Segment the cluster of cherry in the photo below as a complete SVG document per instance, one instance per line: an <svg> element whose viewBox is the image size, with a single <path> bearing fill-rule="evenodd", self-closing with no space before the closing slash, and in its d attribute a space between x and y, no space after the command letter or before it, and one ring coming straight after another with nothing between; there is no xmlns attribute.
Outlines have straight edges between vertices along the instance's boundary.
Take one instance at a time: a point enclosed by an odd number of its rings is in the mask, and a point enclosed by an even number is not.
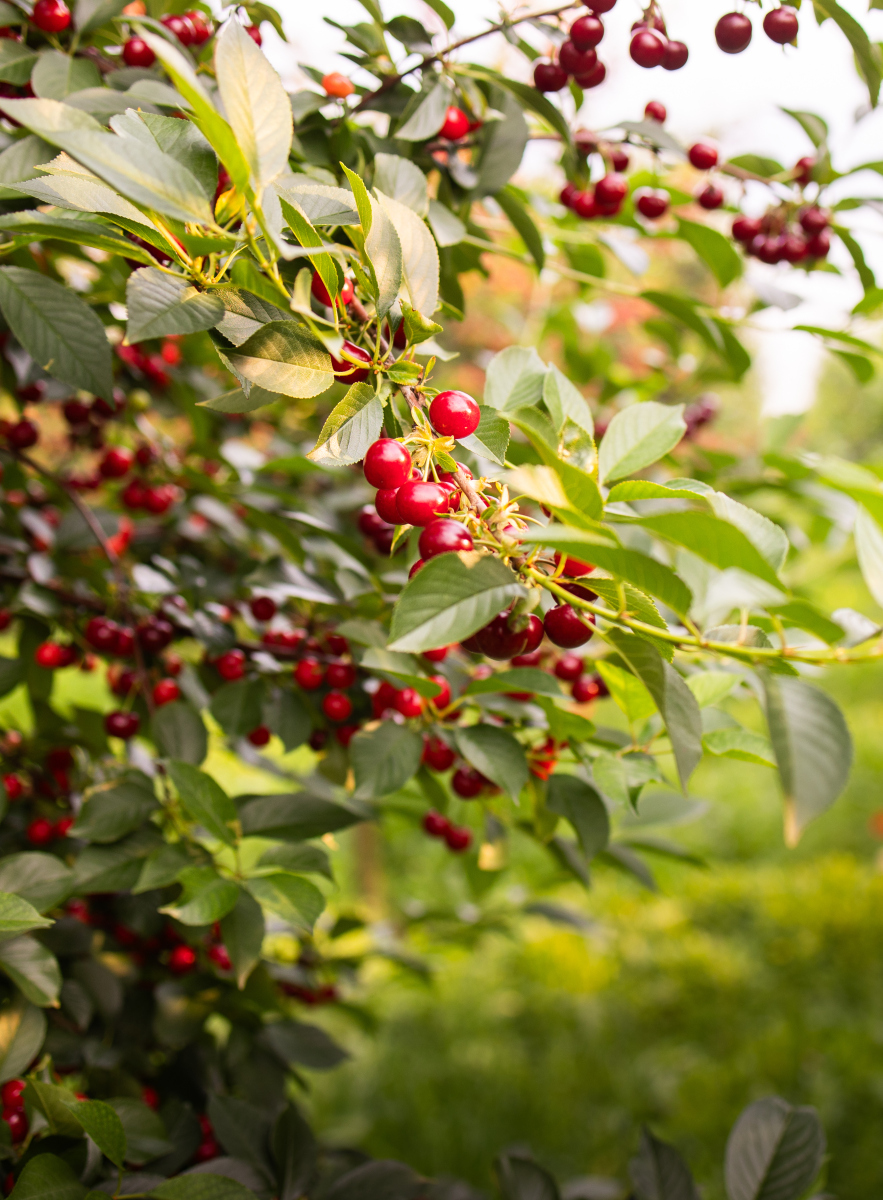
<svg viewBox="0 0 883 1200"><path fill-rule="evenodd" d="M800 208L792 204L779 204L770 209L761 217L737 216L732 225L732 236L743 245L745 253L769 264L775 264L784 261L795 265L807 259L824 259L830 251L831 240L829 215L815 204Z"/></svg>
<svg viewBox="0 0 883 1200"><path fill-rule="evenodd" d="M174 35L181 45L187 47L194 46L198 48L204 44L212 37L214 30L213 22L201 11L193 10L183 14L167 15L160 18L161 23ZM122 58L127 67L147 69L155 64L156 56L144 39L133 35L122 46ZM136 17L145 13L144 5L136 0L123 10L126 15ZM259 29L254 26L249 26L248 31L258 45L262 43Z"/></svg>

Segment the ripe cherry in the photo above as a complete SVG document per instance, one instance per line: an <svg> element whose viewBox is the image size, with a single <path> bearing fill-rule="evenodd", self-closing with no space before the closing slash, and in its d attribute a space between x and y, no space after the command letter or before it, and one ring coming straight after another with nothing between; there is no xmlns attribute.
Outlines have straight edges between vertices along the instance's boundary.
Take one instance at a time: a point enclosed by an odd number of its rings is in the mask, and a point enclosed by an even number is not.
<svg viewBox="0 0 883 1200"><path fill-rule="evenodd" d="M322 79L321 84L327 95L337 98L346 98L354 93L355 87L351 80L339 72L332 72L325 75Z"/></svg>
<svg viewBox="0 0 883 1200"><path fill-rule="evenodd" d="M74 818L69 816L59 819L54 826L53 832L55 840L67 837L74 823Z"/></svg>
<svg viewBox="0 0 883 1200"><path fill-rule="evenodd" d="M231 970L233 965L226 947L222 944L210 946L207 951L207 956L220 970L227 971Z"/></svg>
<svg viewBox="0 0 883 1200"><path fill-rule="evenodd" d="M831 243L831 235L827 229L824 229L809 240L807 248L809 256L815 258L825 258L829 252Z"/></svg>
<svg viewBox="0 0 883 1200"><path fill-rule="evenodd" d="M112 653L116 644L119 627L114 621L102 616L98 616L90 619L85 628L84 633L85 638L89 645L100 652Z"/></svg>
<svg viewBox="0 0 883 1200"><path fill-rule="evenodd" d="M117 737L124 740L129 740L137 733L140 726L140 717L135 713L118 710L110 713L105 717L105 730L109 736Z"/></svg>
<svg viewBox="0 0 883 1200"><path fill-rule="evenodd" d="M577 48L573 41L567 40L561 46L559 52L559 63L570 75L577 76L586 74L592 70L597 62L597 53L592 46L582 50Z"/></svg>
<svg viewBox="0 0 883 1200"><path fill-rule="evenodd" d="M398 490L396 496L396 505L399 524L422 526L428 525L438 516L446 511L448 506L448 494L440 484L428 481L411 480L402 485Z"/></svg>
<svg viewBox="0 0 883 1200"><path fill-rule="evenodd" d="M572 25L569 32L570 40L579 51L590 49L596 47L604 37L604 24L595 14L580 16Z"/></svg>
<svg viewBox="0 0 883 1200"><path fill-rule="evenodd" d="M573 698L579 703L585 703L610 695L607 687L600 675L581 675L573 684L571 691Z"/></svg>
<svg viewBox="0 0 883 1200"><path fill-rule="evenodd" d="M71 22L71 12L63 0L38 0L34 6L31 19L34 25L43 32L50 33L58 33L68 28Z"/></svg>
<svg viewBox="0 0 883 1200"><path fill-rule="evenodd" d="M124 507L131 511L136 511L145 507L145 502L146 490L143 480L136 478L129 482L120 494L120 500Z"/></svg>
<svg viewBox="0 0 883 1200"><path fill-rule="evenodd" d="M29 1126L28 1120L26 1114L21 1109L10 1109L2 1111L2 1118L8 1125L12 1142L17 1143L23 1141L27 1134Z"/></svg>
<svg viewBox="0 0 883 1200"><path fill-rule="evenodd" d="M797 35L799 22L795 9L790 6L782 6L767 13L763 20L763 27L766 34L773 42L783 45L794 41Z"/></svg>
<svg viewBox="0 0 883 1200"><path fill-rule="evenodd" d="M387 523L378 513L373 505L366 505L360 511L357 518L358 527L361 533L366 537L372 538L378 533L387 527Z"/></svg>
<svg viewBox="0 0 883 1200"><path fill-rule="evenodd" d="M367 381L372 373L367 369L354 367L353 362L346 359L370 364L372 360L371 354L349 341L344 341L341 352L345 356L341 360L331 356L332 368L335 374L342 376L341 382L348 384Z"/></svg>
<svg viewBox="0 0 883 1200"><path fill-rule="evenodd" d="M571 649L583 645L592 635L592 630L585 622L593 622L593 616L587 613L582 619L571 605L563 604L551 609L545 614L544 623L545 634L553 644L566 649Z"/></svg>
<svg viewBox="0 0 883 1200"><path fill-rule="evenodd" d="M829 223L829 218L827 214L817 207L806 208L800 215L799 220L800 224L804 231L811 235L815 235L828 227Z"/></svg>
<svg viewBox="0 0 883 1200"><path fill-rule="evenodd" d="M433 770L440 772L446 771L454 764L455 754L451 747L439 737L429 736L424 739L424 746L422 756L422 762Z"/></svg>
<svg viewBox="0 0 883 1200"><path fill-rule="evenodd" d="M106 452L99 465L99 472L103 478L110 479L123 478L131 469L134 462L134 456L133 452L124 447L111 447Z"/></svg>
<svg viewBox="0 0 883 1200"><path fill-rule="evenodd" d="M54 827L52 822L46 818L42 817L38 817L29 823L27 827L26 834L27 839L33 846L44 846L50 844L54 839Z"/></svg>
<svg viewBox="0 0 883 1200"><path fill-rule="evenodd" d="M439 434L458 439L466 438L475 432L479 425L481 416L478 403L468 394L458 391L446 391L438 394L431 403L429 413L431 423Z"/></svg>
<svg viewBox="0 0 883 1200"><path fill-rule="evenodd" d="M666 45L664 56L662 62L663 69L670 71L678 70L685 65L689 57L689 53L687 45L681 41L675 40L669 40Z"/></svg>
<svg viewBox="0 0 883 1200"><path fill-rule="evenodd" d="M559 201L564 207L571 208L576 197L579 193L579 189L572 182L567 182L561 190L559 194Z"/></svg>
<svg viewBox="0 0 883 1200"><path fill-rule="evenodd" d="M445 646L439 648L423 651L423 657L432 663L437 663L443 661L447 656L448 652L451 647Z"/></svg>
<svg viewBox="0 0 883 1200"><path fill-rule="evenodd" d="M729 54L739 53L745 50L751 41L752 33L752 26L748 17L741 13L731 12L721 17L715 27L715 39L720 49Z"/></svg>
<svg viewBox="0 0 883 1200"><path fill-rule="evenodd" d="M472 834L469 828L450 826L444 836L448 848L454 852L465 852L470 847L472 840Z"/></svg>
<svg viewBox="0 0 883 1200"><path fill-rule="evenodd" d="M537 615L531 614L528 618L524 631L526 638L524 650L520 653L525 654L533 653L540 645L544 636L544 629L542 620Z"/></svg>
<svg viewBox="0 0 883 1200"><path fill-rule="evenodd" d="M461 766L454 773L451 780L452 790L463 799L474 799L483 791L488 781L481 773L469 766Z"/></svg>
<svg viewBox="0 0 883 1200"><path fill-rule="evenodd" d="M262 747L268 744L272 736L269 728L263 725L259 725L250 731L246 736L250 744L256 747Z"/></svg>
<svg viewBox="0 0 883 1200"><path fill-rule="evenodd" d="M174 679L162 679L155 684L152 693L153 703L157 708L180 699L181 694L180 688Z"/></svg>
<svg viewBox="0 0 883 1200"><path fill-rule="evenodd" d="M429 677L430 682L435 684L441 689L438 693L430 698L433 705L440 709L444 709L450 704L451 698L451 690L450 685L444 676L435 674Z"/></svg>
<svg viewBox="0 0 883 1200"><path fill-rule="evenodd" d="M703 142L697 142L688 149L688 157L691 164L696 168L702 170L709 170L715 167L718 161L718 152L715 146Z"/></svg>
<svg viewBox="0 0 883 1200"><path fill-rule="evenodd" d="M262 622L268 622L277 614L277 606L275 601L269 596L258 596L252 598L249 604L250 610L255 619Z"/></svg>
<svg viewBox="0 0 883 1200"><path fill-rule="evenodd" d="M249 25L245 26L245 32L249 35L258 47L262 47L262 37L260 29L257 25Z"/></svg>
<svg viewBox="0 0 883 1200"><path fill-rule="evenodd" d="M325 681L329 687L337 689L346 689L352 686L356 680L356 670L352 664L344 662L332 662L326 668Z"/></svg>
<svg viewBox="0 0 883 1200"><path fill-rule="evenodd" d="M511 660L512 665L516 667L534 667L540 665L542 658L542 651L539 649L516 656ZM539 622L541 633L541 637L543 631L542 622Z"/></svg>
<svg viewBox="0 0 883 1200"><path fill-rule="evenodd" d="M785 261L794 264L798 263L808 256L808 242L804 237L796 233L790 233L785 236L782 251L782 256Z"/></svg>
<svg viewBox="0 0 883 1200"><path fill-rule="evenodd" d="M392 706L403 716L407 718L414 718L421 715L423 708L423 697L413 688L407 687L397 692Z"/></svg>
<svg viewBox="0 0 883 1200"><path fill-rule="evenodd" d="M446 111L444 121L439 132L439 136L444 139L455 141L464 137L469 130L470 122L466 113L457 106L449 106Z"/></svg>
<svg viewBox="0 0 883 1200"><path fill-rule="evenodd" d="M168 965L170 970L176 974L184 974L190 972L197 964L197 953L192 947L182 944L174 947L169 954Z"/></svg>
<svg viewBox="0 0 883 1200"><path fill-rule="evenodd" d="M224 680L231 682L241 679L245 672L246 658L244 652L239 649L232 649L221 655L215 662L215 668Z"/></svg>
<svg viewBox="0 0 883 1200"><path fill-rule="evenodd" d="M585 5L592 12L596 14L603 14L609 12L615 6L616 0L592 0Z"/></svg>
<svg viewBox="0 0 883 1200"><path fill-rule="evenodd" d="M351 740L359 730L358 724L346 724L340 726L334 731L336 739L342 746L348 747Z"/></svg>
<svg viewBox="0 0 883 1200"><path fill-rule="evenodd" d="M52 641L46 641L38 646L34 655L36 664L45 669L56 669L65 665L66 655L66 648L60 644Z"/></svg>
<svg viewBox="0 0 883 1200"><path fill-rule="evenodd" d="M438 838L445 838L451 827L450 823L447 818L435 810L429 810L424 816L422 820L422 824L425 831L430 836Z"/></svg>
<svg viewBox="0 0 883 1200"><path fill-rule="evenodd" d="M812 180L813 172L816 165L816 160L810 156L804 156L798 160L795 165L794 172L795 181L804 186L808 185Z"/></svg>
<svg viewBox="0 0 883 1200"><path fill-rule="evenodd" d="M732 228L732 234L735 239L743 243L748 244L760 233L762 226L762 222L760 218L755 218L741 215L734 220Z"/></svg>
<svg viewBox="0 0 883 1200"><path fill-rule="evenodd" d="M324 670L319 660L311 656L307 656L300 660L296 665L293 672L294 679L301 688L308 691L316 690L321 686L324 676Z"/></svg>
<svg viewBox="0 0 883 1200"><path fill-rule="evenodd" d="M171 14L160 18L161 23L177 38L182 45L188 46L196 42L196 32L192 23L186 16Z"/></svg>
<svg viewBox="0 0 883 1200"><path fill-rule="evenodd" d="M365 457L363 467L365 478L371 486L380 489L398 489L409 479L412 468L411 454L402 443L390 438L380 438L369 447Z"/></svg>
<svg viewBox="0 0 883 1200"><path fill-rule="evenodd" d="M9 444L14 450L25 450L35 445L39 439L39 428L35 423L26 418L22 418L8 429L6 436Z"/></svg>
<svg viewBox="0 0 883 1200"><path fill-rule="evenodd" d="M594 193L591 188L577 193L573 203L573 210L580 219L590 219L597 215Z"/></svg>
<svg viewBox="0 0 883 1200"><path fill-rule="evenodd" d="M653 120L661 124L665 123L667 116L667 111L665 105L658 101L652 100L645 105L644 115L646 119Z"/></svg>
<svg viewBox="0 0 883 1200"><path fill-rule="evenodd" d="M333 307L332 297L321 278L318 274L314 274L311 283L311 292L319 302L327 307ZM350 304L354 297L354 286L352 280L346 278L344 283L337 295L341 303L346 306Z"/></svg>
<svg viewBox="0 0 883 1200"><path fill-rule="evenodd" d="M205 14L198 10L192 10L184 14L191 24L194 30L194 44L201 45L210 39L214 31L212 22L208 20Z"/></svg>
<svg viewBox="0 0 883 1200"><path fill-rule="evenodd" d="M578 678L583 673L584 663L582 657L574 654L564 654L556 663L554 667L554 673L557 678L562 680L571 682Z"/></svg>
<svg viewBox="0 0 883 1200"><path fill-rule="evenodd" d="M540 91L546 93L559 91L566 86L568 78L567 73L558 63L540 62L535 65L533 77L536 88Z"/></svg>
<svg viewBox="0 0 883 1200"><path fill-rule="evenodd" d="M138 642L145 651L152 654L159 653L170 644L174 637L174 628L168 620L160 616L152 615L140 623L137 630ZM244 659L241 651L231 651L230 654L239 655Z"/></svg>
<svg viewBox="0 0 883 1200"><path fill-rule="evenodd" d="M144 39L140 37L132 37L126 41L123 47L122 56L126 66L134 68L149 68L156 62L156 56Z"/></svg>
<svg viewBox="0 0 883 1200"><path fill-rule="evenodd" d="M713 210L718 208L724 203L724 195L722 189L712 184L710 184L700 192L697 198L699 205L707 210Z"/></svg>
<svg viewBox="0 0 883 1200"><path fill-rule="evenodd" d="M376 511L382 521L391 525L395 525L399 522L396 497L398 488L382 488L376 493L375 500Z"/></svg>
<svg viewBox="0 0 883 1200"><path fill-rule="evenodd" d="M666 46L666 39L654 31L644 28L635 32L631 39L629 50L630 56L639 66L649 69L660 65L664 59Z"/></svg>
<svg viewBox="0 0 883 1200"><path fill-rule="evenodd" d="M528 628L514 629L510 623L510 612L503 612L476 633L475 639L481 653L492 659L507 660L528 650Z"/></svg>
<svg viewBox="0 0 883 1200"><path fill-rule="evenodd" d="M9 802L13 802L19 799L24 793L24 786L19 777L13 774L7 774L2 776L1 782L6 793L6 797Z"/></svg>
<svg viewBox="0 0 883 1200"><path fill-rule="evenodd" d="M636 202L636 206L640 214L646 218L652 220L658 219L667 212L669 204L668 193L661 192L647 192L640 194Z"/></svg>
<svg viewBox="0 0 883 1200"><path fill-rule="evenodd" d="M0 1097L3 1107L9 1109L23 1109L22 1095L27 1085L25 1079L12 1079L5 1083L0 1090Z"/></svg>
<svg viewBox="0 0 883 1200"><path fill-rule="evenodd" d="M472 536L460 522L447 518L442 518L433 521L423 529L419 541L419 549L422 559L426 560L446 552L457 551L472 551L474 544Z"/></svg>
<svg viewBox="0 0 883 1200"><path fill-rule="evenodd" d="M625 177L617 172L613 172L600 179L595 186L595 196L596 204L609 205L617 205L621 204L628 192L628 183Z"/></svg>
<svg viewBox="0 0 883 1200"><path fill-rule="evenodd" d="M176 491L173 485L162 485L146 488L144 492L144 506L147 511L156 515L160 515L167 511L174 501L176 495Z"/></svg>
<svg viewBox="0 0 883 1200"><path fill-rule="evenodd" d="M598 86L603 82L606 76L606 68L605 64L599 61L595 65L587 74L582 74L575 77L575 81L580 88L584 90L588 90Z"/></svg>
<svg viewBox="0 0 883 1200"><path fill-rule="evenodd" d="M345 693L338 691L331 691L322 699L322 710L329 720L336 722L344 722L351 716L353 709L352 701Z"/></svg>

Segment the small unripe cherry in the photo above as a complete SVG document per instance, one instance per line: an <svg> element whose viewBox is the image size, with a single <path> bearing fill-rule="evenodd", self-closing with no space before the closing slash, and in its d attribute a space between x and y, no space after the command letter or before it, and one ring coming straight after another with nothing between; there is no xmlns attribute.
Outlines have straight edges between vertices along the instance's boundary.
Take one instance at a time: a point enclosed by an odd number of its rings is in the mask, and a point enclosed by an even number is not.
<svg viewBox="0 0 883 1200"><path fill-rule="evenodd" d="M767 13L763 20L764 31L770 40L781 45L793 42L797 36L799 24L797 14L794 8L786 4Z"/></svg>
<svg viewBox="0 0 883 1200"><path fill-rule="evenodd" d="M715 27L715 39L720 49L729 54L739 53L745 50L751 41L752 33L752 27L749 18L742 13L732 12L721 17Z"/></svg>
<svg viewBox="0 0 883 1200"><path fill-rule="evenodd" d="M470 122L466 113L457 106L448 106L443 123L438 133L441 138L454 141L459 140L465 136L469 130Z"/></svg>
<svg viewBox="0 0 883 1200"><path fill-rule="evenodd" d="M533 75L535 87L541 92L547 93L559 91L565 87L568 79L567 73L558 63L540 62L535 65Z"/></svg>
<svg viewBox="0 0 883 1200"><path fill-rule="evenodd" d="M399 489L410 477L412 466L411 455L405 446L400 442L390 438L380 438L369 447L364 460L363 469L366 480L372 486L379 489Z"/></svg>
<svg viewBox="0 0 883 1200"><path fill-rule="evenodd" d="M667 116L667 110L664 104L658 101L652 100L645 105L644 115L646 119L653 120L661 124L665 123Z"/></svg>
<svg viewBox="0 0 883 1200"><path fill-rule="evenodd" d="M473 398L464 392L451 390L439 393L431 402L429 412L430 420L436 431L442 435L460 439L466 438L475 432L479 425L481 417L479 405Z"/></svg>
<svg viewBox="0 0 883 1200"><path fill-rule="evenodd" d="M342 99L354 94L355 87L351 80L340 72L332 72L325 75L321 81L321 85L328 96Z"/></svg>
<svg viewBox="0 0 883 1200"><path fill-rule="evenodd" d="M698 142L691 146L688 151L688 157L691 164L696 168L702 170L709 170L716 166L718 161L718 152L716 148L708 143Z"/></svg>

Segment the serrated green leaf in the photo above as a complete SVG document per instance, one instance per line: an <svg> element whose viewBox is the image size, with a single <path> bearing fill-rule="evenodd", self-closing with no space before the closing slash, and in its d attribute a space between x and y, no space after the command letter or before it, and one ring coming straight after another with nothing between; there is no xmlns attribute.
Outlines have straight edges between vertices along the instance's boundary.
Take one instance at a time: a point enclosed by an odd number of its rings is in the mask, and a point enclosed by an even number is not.
<svg viewBox="0 0 883 1200"><path fill-rule="evenodd" d="M188 867L178 873L177 880L182 885L183 891L173 903L159 910L170 915L183 924L197 926L211 925L229 913L238 900L240 890L237 884L220 876L212 866L199 867Z"/></svg>
<svg viewBox="0 0 883 1200"><path fill-rule="evenodd" d="M599 478L602 483L610 483L648 467L672 450L681 440L686 430L682 405L668 406L651 401L628 406L612 418L599 447Z"/></svg>
<svg viewBox="0 0 883 1200"><path fill-rule="evenodd" d="M525 750L511 733L495 726L482 724L457 729L455 735L458 749L463 757L482 774L507 792L516 800L528 780L529 774Z"/></svg>
<svg viewBox="0 0 883 1200"><path fill-rule="evenodd" d="M315 447L306 455L309 460L323 466L344 466L361 461L371 444L380 436L383 420L383 404L374 387L364 381L351 385L343 399L336 405L324 423Z"/></svg>
<svg viewBox="0 0 883 1200"><path fill-rule="evenodd" d="M316 886L301 876L282 871L246 880L244 885L256 900L263 906L297 927L311 929L315 921L321 914L325 905L324 897Z"/></svg>
<svg viewBox="0 0 883 1200"><path fill-rule="evenodd" d="M131 273L126 285L126 300L128 312L127 343L133 344L150 338L191 333L212 328L222 319L225 309L219 296L209 292L200 292L185 279L174 277L153 267L147 267Z"/></svg>
<svg viewBox="0 0 883 1200"><path fill-rule="evenodd" d="M205 827L211 835L230 845L234 845L236 838L235 828L238 817L236 805L216 782L213 778L189 763L173 760L169 765L169 774L179 794L182 805L190 818Z"/></svg>
<svg viewBox="0 0 883 1200"><path fill-rule="evenodd" d="M475 432L468 437L458 439L460 445L482 458L503 466L510 439L510 422L494 408L487 405L480 405L480 422Z"/></svg>
<svg viewBox="0 0 883 1200"><path fill-rule="evenodd" d="M226 117L246 160L249 164L256 189L261 189L287 168L293 133L293 120L290 102L278 75L263 52L248 34L240 22L231 21L226 24L215 42L214 62L220 96Z"/></svg>
<svg viewBox="0 0 883 1200"><path fill-rule="evenodd" d="M557 773L548 778L546 804L549 810L565 817L575 829L585 858L589 862L607 847L610 835L610 822L607 809L598 791L588 783L574 775Z"/></svg>
<svg viewBox="0 0 883 1200"><path fill-rule="evenodd" d="M293 321L271 321L254 333L241 345L227 355L235 371L247 380L271 392L298 398L308 398L325 392L334 382L330 357L321 342L304 327Z"/></svg>
<svg viewBox="0 0 883 1200"><path fill-rule="evenodd" d="M360 731L349 744L356 785L354 794L357 799L376 799L397 791L412 778L419 768L423 747L422 739L416 731L408 726L385 720L374 729Z"/></svg>

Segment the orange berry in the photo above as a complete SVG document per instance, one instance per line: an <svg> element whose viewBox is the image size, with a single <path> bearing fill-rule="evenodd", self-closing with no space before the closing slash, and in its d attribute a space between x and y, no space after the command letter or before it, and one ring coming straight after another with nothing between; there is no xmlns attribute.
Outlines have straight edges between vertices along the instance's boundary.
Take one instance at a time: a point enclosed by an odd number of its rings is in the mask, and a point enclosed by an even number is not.
<svg viewBox="0 0 883 1200"><path fill-rule="evenodd" d="M351 95L355 91L355 87L349 78L339 72L331 72L323 77L322 82L322 86L328 96L340 98L345 98Z"/></svg>

